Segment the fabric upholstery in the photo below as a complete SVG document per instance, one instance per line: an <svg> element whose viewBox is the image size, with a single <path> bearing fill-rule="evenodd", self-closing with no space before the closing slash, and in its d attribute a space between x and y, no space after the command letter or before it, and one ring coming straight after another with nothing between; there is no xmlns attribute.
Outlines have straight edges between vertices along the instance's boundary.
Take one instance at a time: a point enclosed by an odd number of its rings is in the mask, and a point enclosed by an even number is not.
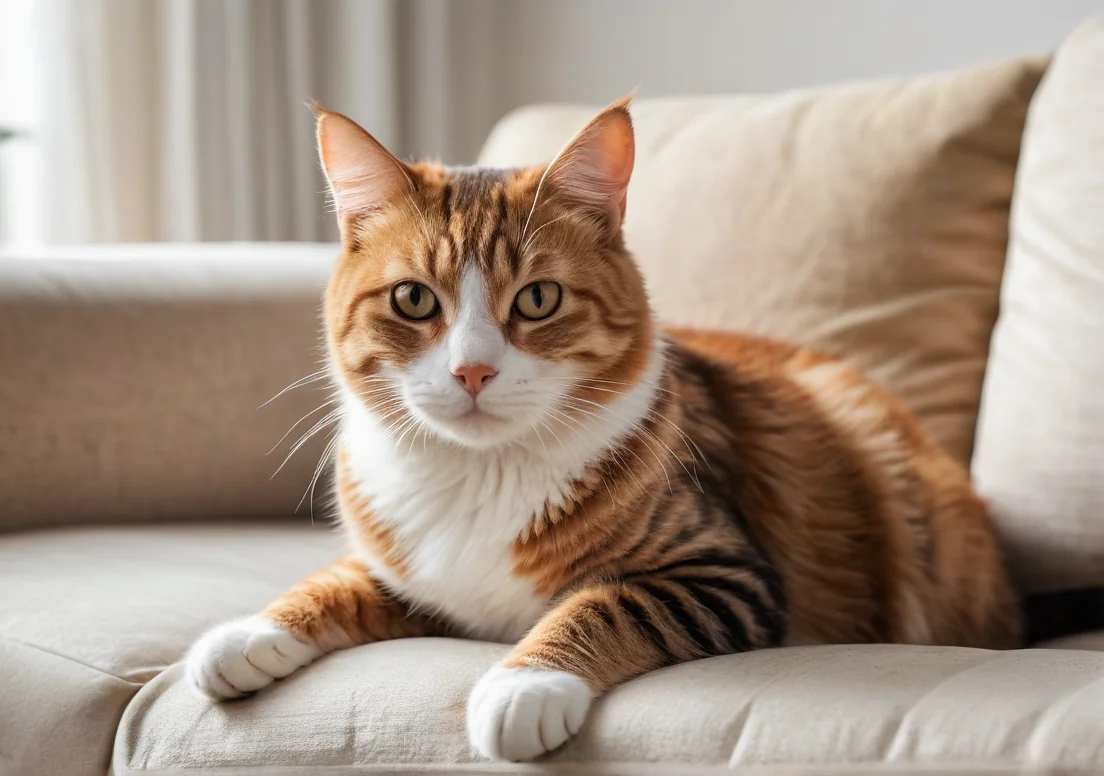
<svg viewBox="0 0 1104 776"><path fill-rule="evenodd" d="M1001 313L993 339L973 469L978 488L991 503L1021 587L1030 592L1104 586L1104 304L1104 19L1084 25L1062 46L1030 109L1014 203L1009 260L1001 297Z"/></svg>
<svg viewBox="0 0 1104 776"><path fill-rule="evenodd" d="M116 730L125 705L142 684L182 657L187 647L204 630L217 622L256 612L297 578L331 561L340 551L340 541L328 530L297 526L211 525L114 527L27 532L0 536L0 774L16 776L104 776Z"/></svg>
<svg viewBox="0 0 1104 776"><path fill-rule="evenodd" d="M899 393L913 406L928 429L964 464L969 461L980 392L1006 248L1008 210L1026 107L1046 63L1025 60L905 81L852 85L779 95L640 100L632 107L637 130L637 165L627 198L627 242L642 264L660 317L672 323L740 329L808 344L849 358ZM543 107L524 110L505 119L491 135L480 158L483 163L506 166L547 161L594 112L594 107Z"/></svg>
<svg viewBox="0 0 1104 776"><path fill-rule="evenodd" d="M319 369L321 290L337 248L331 245L255 245L105 246L0 255L0 530L63 523L291 515L308 485L321 450L319 443L304 448L271 480L292 442L325 412L316 413L270 455L266 455L297 420L326 400L314 384L290 392L263 408L258 407L290 383Z"/></svg>
<svg viewBox="0 0 1104 776"><path fill-rule="evenodd" d="M103 672L78 660L11 639L5 632L0 631L0 774L15 776L105 776L110 761L115 729L124 709L141 685Z"/></svg>
<svg viewBox="0 0 1104 776"><path fill-rule="evenodd" d="M1104 717L1104 653L1036 650L1002 653L975 650L877 645L793 648L712 659L670 668L629 682L597 702L581 734L551 758L556 762L621 763L658 761L738 765L796 762L952 762L978 765L1006 762L1104 769L1104 742L1098 722ZM327 766L371 765L378 768L474 761L464 733L464 703L473 683L509 647L471 642L426 639L383 643L331 655L248 700L213 707L183 684L179 665L141 689L124 716L115 752L116 774L138 773L145 768L161 769L272 764Z"/></svg>

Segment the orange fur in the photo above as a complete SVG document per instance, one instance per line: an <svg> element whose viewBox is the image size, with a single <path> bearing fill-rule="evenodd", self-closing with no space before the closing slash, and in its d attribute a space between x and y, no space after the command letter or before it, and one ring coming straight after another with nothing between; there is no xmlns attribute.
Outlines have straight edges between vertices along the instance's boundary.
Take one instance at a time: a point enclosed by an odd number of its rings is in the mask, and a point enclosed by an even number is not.
<svg viewBox="0 0 1104 776"><path fill-rule="evenodd" d="M444 635L448 629L429 618L412 615L404 604L376 583L359 560L350 556L301 580L262 612L263 617L286 628L302 639L326 651L345 648L374 641L408 637Z"/></svg>

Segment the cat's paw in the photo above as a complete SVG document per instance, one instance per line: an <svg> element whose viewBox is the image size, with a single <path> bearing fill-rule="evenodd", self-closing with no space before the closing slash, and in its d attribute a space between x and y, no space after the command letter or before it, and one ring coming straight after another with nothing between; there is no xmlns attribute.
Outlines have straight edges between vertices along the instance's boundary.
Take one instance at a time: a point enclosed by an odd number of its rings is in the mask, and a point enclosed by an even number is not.
<svg viewBox="0 0 1104 776"><path fill-rule="evenodd" d="M263 618L256 616L218 626L205 634L193 645L186 659L185 674L190 684L202 694L215 701L241 697L271 684L275 679L285 677L311 662L322 654L320 650L297 639L290 631Z"/></svg>
<svg viewBox="0 0 1104 776"><path fill-rule="evenodd" d="M581 678L572 673L528 668L511 668L495 667L480 679L469 698L467 709L467 726L471 745L481 754L492 759L516 762L535 758L560 746L581 728L594 695Z"/></svg>

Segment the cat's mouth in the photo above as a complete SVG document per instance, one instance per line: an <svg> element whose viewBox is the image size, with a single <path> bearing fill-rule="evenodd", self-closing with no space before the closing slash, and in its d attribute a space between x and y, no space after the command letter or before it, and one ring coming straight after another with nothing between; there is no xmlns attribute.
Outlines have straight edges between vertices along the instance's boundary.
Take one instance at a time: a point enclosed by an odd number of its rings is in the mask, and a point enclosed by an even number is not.
<svg viewBox="0 0 1104 776"><path fill-rule="evenodd" d="M509 443L528 436L533 426L533 418L540 415L543 408L529 397L524 397L527 401L508 396L456 396L454 392L447 396L415 394L407 398L407 406L435 435L467 447L486 448Z"/></svg>
<svg viewBox="0 0 1104 776"><path fill-rule="evenodd" d="M467 410L456 416L453 420L454 423L469 424L476 424L492 422L503 422L504 419L483 409L473 402L472 406Z"/></svg>
<svg viewBox="0 0 1104 776"><path fill-rule="evenodd" d="M462 444L480 448L499 444L512 438L517 434L516 423L512 418L505 418L488 411L474 403L471 407L441 423L439 428L445 435Z"/></svg>

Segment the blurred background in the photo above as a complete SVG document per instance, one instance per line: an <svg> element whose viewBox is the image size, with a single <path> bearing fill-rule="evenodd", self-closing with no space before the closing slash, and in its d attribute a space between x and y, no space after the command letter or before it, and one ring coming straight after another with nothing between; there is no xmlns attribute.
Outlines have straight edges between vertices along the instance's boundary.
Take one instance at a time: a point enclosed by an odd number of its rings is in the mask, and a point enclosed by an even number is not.
<svg viewBox="0 0 1104 776"><path fill-rule="evenodd" d="M461 0L0 0L0 242L22 244L138 241L327 240L335 237L314 155L311 118L302 102L311 98L355 118L401 157L434 157L449 163L470 163L493 124L505 113L524 104L553 101L602 104L639 85L641 97L788 89L858 78L914 74L1018 54L1049 51L1084 18L1102 10L1098 0Z"/></svg>

